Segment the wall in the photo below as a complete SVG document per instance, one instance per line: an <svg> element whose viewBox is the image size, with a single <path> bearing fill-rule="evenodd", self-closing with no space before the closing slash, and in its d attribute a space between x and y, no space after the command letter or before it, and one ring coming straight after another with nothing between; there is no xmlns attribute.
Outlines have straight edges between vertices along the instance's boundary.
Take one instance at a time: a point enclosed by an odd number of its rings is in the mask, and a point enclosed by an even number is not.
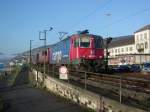
<svg viewBox="0 0 150 112"><path fill-rule="evenodd" d="M110 53L110 58L114 58L116 55L127 54L132 54L136 53L135 46L134 44L130 44L132 45L127 45L121 46L110 48L108 50ZM132 50L129 49L132 48ZM122 50L123 48L123 52ZM117 49L117 53L116 51Z"/></svg>
<svg viewBox="0 0 150 112"><path fill-rule="evenodd" d="M137 44L139 44L143 43L144 47L142 54L143 53L150 53L150 37L149 32L150 30L143 30L145 31L141 31L134 34L135 36L135 47L137 47ZM147 42L148 46L149 47L145 48L145 42ZM136 53L138 53L140 52L136 49ZM145 36L146 33L146 38Z"/></svg>
<svg viewBox="0 0 150 112"><path fill-rule="evenodd" d="M144 111L121 104L120 103L113 100L108 99L104 97L100 96L99 95L88 91L72 85L66 82L47 76L44 81L43 85L50 91L65 98L69 99L83 106L85 106L92 109L97 110L105 110L105 112L137 112L144 112ZM39 82L42 82L42 73L39 72L38 75L39 78L38 79ZM33 70L33 75L35 76L35 80L37 80L37 71L35 70Z"/></svg>

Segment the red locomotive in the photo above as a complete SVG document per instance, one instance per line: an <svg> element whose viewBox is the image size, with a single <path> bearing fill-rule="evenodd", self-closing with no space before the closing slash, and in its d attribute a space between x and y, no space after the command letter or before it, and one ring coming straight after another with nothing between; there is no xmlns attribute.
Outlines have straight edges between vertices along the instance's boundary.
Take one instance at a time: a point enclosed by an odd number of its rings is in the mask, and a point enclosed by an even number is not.
<svg viewBox="0 0 150 112"><path fill-rule="evenodd" d="M76 34L72 35L53 45L49 48L47 50L45 53L46 56L44 56L44 55L43 51L38 53L37 58L37 62L40 63L44 63L44 57L47 57L46 58L46 62L50 64L62 64L69 65L72 67L79 69L79 68L82 69L90 71L97 71L100 67L104 65L103 60L104 62L104 50L103 37L91 34L90 34L86 31Z"/></svg>

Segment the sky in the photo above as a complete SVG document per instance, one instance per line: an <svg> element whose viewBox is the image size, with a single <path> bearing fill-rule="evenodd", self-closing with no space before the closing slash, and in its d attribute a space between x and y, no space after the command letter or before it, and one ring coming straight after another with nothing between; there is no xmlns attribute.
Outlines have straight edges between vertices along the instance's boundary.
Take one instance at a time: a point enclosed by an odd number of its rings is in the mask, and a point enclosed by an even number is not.
<svg viewBox="0 0 150 112"><path fill-rule="evenodd" d="M59 37L58 32L67 32L67 35L71 35L77 32L83 30L88 29L91 34L95 34L103 36L105 38L109 36L115 37L134 34L134 32L145 25L150 24L150 0L0 0L0 52L10 54L14 54L23 52L29 50L29 45L30 40L34 40L32 43L32 47L35 48L43 45L45 43L39 39L39 31L47 30L51 27L53 27L52 31L47 32L47 44L53 44L59 41ZM41 34L41 39L43 36ZM110 14L110 16L107 15Z"/></svg>

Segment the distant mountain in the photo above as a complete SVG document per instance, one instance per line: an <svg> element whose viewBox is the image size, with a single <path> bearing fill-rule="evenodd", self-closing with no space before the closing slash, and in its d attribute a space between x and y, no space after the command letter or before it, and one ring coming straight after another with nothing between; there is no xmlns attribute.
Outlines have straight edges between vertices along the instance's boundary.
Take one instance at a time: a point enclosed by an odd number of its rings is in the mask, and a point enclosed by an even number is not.
<svg viewBox="0 0 150 112"><path fill-rule="evenodd" d="M2 55L4 54L0 52L0 55Z"/></svg>
<svg viewBox="0 0 150 112"><path fill-rule="evenodd" d="M0 53L0 62L3 63L4 63L15 57L17 55L6 54Z"/></svg>

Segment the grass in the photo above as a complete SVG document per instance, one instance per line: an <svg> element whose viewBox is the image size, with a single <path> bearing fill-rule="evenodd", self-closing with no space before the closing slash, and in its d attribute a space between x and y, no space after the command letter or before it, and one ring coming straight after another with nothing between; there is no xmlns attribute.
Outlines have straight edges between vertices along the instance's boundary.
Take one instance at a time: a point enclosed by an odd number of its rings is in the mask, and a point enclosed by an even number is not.
<svg viewBox="0 0 150 112"><path fill-rule="evenodd" d="M139 104L143 107L141 108L145 108L150 111L150 97L149 99L142 101L139 102Z"/></svg>
<svg viewBox="0 0 150 112"><path fill-rule="evenodd" d="M7 80L7 84L10 86L12 86L13 85L15 80L17 76L20 72L21 68L20 66L15 66L15 67L11 73L10 72L9 76Z"/></svg>

